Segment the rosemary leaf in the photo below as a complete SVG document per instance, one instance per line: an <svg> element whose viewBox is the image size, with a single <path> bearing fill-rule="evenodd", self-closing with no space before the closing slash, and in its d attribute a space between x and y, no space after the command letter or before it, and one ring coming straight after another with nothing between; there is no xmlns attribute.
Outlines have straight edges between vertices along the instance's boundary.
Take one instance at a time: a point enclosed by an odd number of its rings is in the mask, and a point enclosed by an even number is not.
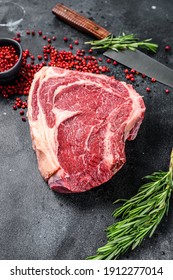
<svg viewBox="0 0 173 280"><path fill-rule="evenodd" d="M132 34L125 35L127 34L123 33L122 34L122 35L116 37L112 35L112 34L100 40L96 40L88 42L85 42L85 44L90 44L92 49L104 49L104 50L109 48L114 50L118 52L119 51L127 49L134 51L138 48L144 48L153 52L156 52L158 47L158 45L153 43L151 43L151 38L140 41Z"/></svg>
<svg viewBox="0 0 173 280"><path fill-rule="evenodd" d="M124 253L131 248L132 250L139 246L143 240L147 236L151 237L160 223L163 218L165 214L168 214L169 206L170 199L173 188L173 149L170 158L170 163L168 172L159 171L145 177L149 182L142 185L139 189L137 194L133 197L128 200L123 200L125 202L112 213L116 221L106 229L107 237L107 244L106 244L98 249L95 256L91 256L86 259L103 260L117 259L120 255ZM122 201L118 200L115 203Z"/></svg>

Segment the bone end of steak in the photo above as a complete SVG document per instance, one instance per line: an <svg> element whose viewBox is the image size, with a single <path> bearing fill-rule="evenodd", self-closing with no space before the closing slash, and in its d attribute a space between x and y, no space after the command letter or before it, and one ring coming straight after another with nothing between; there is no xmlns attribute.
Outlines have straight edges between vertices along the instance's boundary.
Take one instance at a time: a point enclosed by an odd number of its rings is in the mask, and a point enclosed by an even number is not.
<svg viewBox="0 0 173 280"><path fill-rule="evenodd" d="M104 183L111 179L114 174L123 166L126 160L125 151L125 141L135 139L145 114L145 105L143 99L135 90L132 86L108 76L81 72L54 67L43 67L35 76L30 91L28 101L28 117L33 148L37 154L38 167L42 175L52 190L65 193L75 193L87 191Z"/></svg>
<svg viewBox="0 0 173 280"><path fill-rule="evenodd" d="M72 192L69 188L69 190L65 187L63 182L61 178L57 175L53 175L49 178L48 183L49 187L54 191L62 193L72 193Z"/></svg>

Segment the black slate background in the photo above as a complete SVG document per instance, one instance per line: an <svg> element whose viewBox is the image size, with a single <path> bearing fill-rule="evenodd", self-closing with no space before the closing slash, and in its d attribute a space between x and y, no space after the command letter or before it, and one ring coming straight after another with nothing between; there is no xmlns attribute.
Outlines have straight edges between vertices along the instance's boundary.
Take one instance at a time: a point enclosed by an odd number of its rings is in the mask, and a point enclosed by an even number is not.
<svg viewBox="0 0 173 280"><path fill-rule="evenodd" d="M35 155L31 145L28 122L24 123L18 113L11 109L14 102L14 97L7 99L0 97L0 239L0 259L84 259L88 256L95 253L96 249L106 243L105 228L113 222L111 214L115 207L112 203L118 198L129 198L137 192L138 188L143 182L141 178L157 170L167 170L169 162L169 157L173 142L173 88L167 96L164 91L167 87L157 82L152 84L148 78L142 80L139 76L133 86L143 96L147 108L144 120L137 137L134 141L127 143L126 147L127 161L123 168L108 182L103 185L88 192L80 194L65 195L52 192L40 176ZM94 1L64 0L63 3L80 13L92 19L113 33L118 34L123 31L127 33L134 33L141 38L147 38L152 37L154 42L159 43L159 51L153 57L173 68L173 59L172 52L165 52L164 47L168 44L173 46L173 3L168 0L136 1L116 0ZM37 34L34 38L25 34L26 29L37 31L41 29L49 38L54 35L58 38L53 44L59 49L68 50L68 45L78 38L80 45L74 48L90 49L83 42L93 39L89 36L81 33L57 19L50 11L58 1L54 0L44 1L14 0L18 4L23 6L25 10L24 20L18 26L4 27L0 26L0 37L14 37L17 31L21 32L22 38L22 47L30 50L37 56L45 43ZM152 238L144 241L141 246L132 252L127 253L120 259L173 259L173 253L173 217L173 203L171 199L169 215L163 221ZM110 75L114 75L121 80L125 80L123 71L126 67L120 65L110 67L111 71ZM67 45L63 40L64 35L70 38ZM152 91L148 94L145 89L148 85ZM101 53L94 52L95 56L103 57ZM103 58L104 65L107 59ZM151 8L156 5L156 9Z"/></svg>

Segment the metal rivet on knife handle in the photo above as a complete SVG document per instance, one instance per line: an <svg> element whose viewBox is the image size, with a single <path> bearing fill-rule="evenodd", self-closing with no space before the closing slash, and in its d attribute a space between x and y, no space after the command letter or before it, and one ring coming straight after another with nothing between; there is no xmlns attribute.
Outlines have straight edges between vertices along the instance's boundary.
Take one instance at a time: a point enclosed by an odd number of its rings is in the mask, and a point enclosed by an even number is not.
<svg viewBox="0 0 173 280"><path fill-rule="evenodd" d="M98 39L102 39L109 35L111 33L105 29L97 24L93 21L82 16L81 15L62 4L58 3L52 10L52 13L59 17L60 19L64 21L70 25L83 32L85 32L91 35L92 35Z"/></svg>

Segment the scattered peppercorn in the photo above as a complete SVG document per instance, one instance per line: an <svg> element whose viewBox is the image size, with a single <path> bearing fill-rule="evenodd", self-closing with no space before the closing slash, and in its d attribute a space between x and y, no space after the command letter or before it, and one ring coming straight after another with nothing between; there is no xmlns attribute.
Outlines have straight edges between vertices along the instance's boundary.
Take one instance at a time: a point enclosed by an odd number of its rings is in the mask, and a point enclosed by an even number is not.
<svg viewBox="0 0 173 280"><path fill-rule="evenodd" d="M170 51L171 50L171 46L170 45L166 45L165 47L165 51Z"/></svg>
<svg viewBox="0 0 173 280"><path fill-rule="evenodd" d="M124 71L125 74L129 73L129 71L130 70L126 69Z"/></svg>
<svg viewBox="0 0 173 280"><path fill-rule="evenodd" d="M156 79L155 78L151 78L151 82L154 82L152 83L156 82Z"/></svg>
<svg viewBox="0 0 173 280"><path fill-rule="evenodd" d="M107 63L111 63L111 59L108 58L107 61Z"/></svg>
<svg viewBox="0 0 173 280"><path fill-rule="evenodd" d="M129 79L131 78L129 74L127 74L126 77L127 80L131 80Z"/></svg>
<svg viewBox="0 0 173 280"><path fill-rule="evenodd" d="M37 58L40 60L42 60L42 55L38 55Z"/></svg>
<svg viewBox="0 0 173 280"><path fill-rule="evenodd" d="M136 72L136 70L134 69L132 69L129 71L133 74L137 73Z"/></svg>
<svg viewBox="0 0 173 280"><path fill-rule="evenodd" d="M73 54L70 50L69 52L63 51L59 51L54 48L51 48L50 57L51 61L47 64L50 66L55 66L67 69L73 69L84 72L100 73L109 72L109 69L105 66L99 66L98 64L98 60L93 56L88 56L84 55L84 50L77 50L76 54Z"/></svg>
<svg viewBox="0 0 173 280"><path fill-rule="evenodd" d="M24 115L24 111L22 109L20 112L20 115Z"/></svg>
<svg viewBox="0 0 173 280"><path fill-rule="evenodd" d="M148 86L146 89L147 92L150 92L151 90Z"/></svg>

